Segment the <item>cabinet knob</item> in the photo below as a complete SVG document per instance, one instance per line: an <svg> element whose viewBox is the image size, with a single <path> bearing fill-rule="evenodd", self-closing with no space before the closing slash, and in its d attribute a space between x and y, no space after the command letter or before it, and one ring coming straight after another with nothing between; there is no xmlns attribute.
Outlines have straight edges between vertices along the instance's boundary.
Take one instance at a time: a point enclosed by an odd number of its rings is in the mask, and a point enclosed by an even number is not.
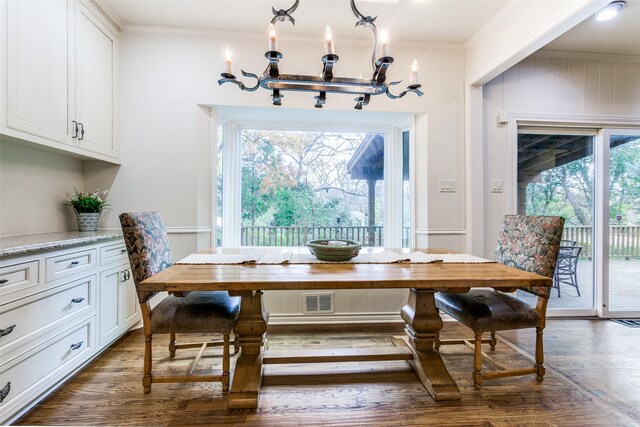
<svg viewBox="0 0 640 427"><path fill-rule="evenodd" d="M10 281L7 279L0 279L0 284L4 284Z"/></svg>
<svg viewBox="0 0 640 427"><path fill-rule="evenodd" d="M84 138L84 132L85 134L84 125L82 123L78 123L80 127L80 137L79 135L78 140L83 140Z"/></svg>
<svg viewBox="0 0 640 427"><path fill-rule="evenodd" d="M78 134L78 125L77 121L74 120L72 121L73 125L73 132L72 139L75 138L77 138Z"/></svg>
<svg viewBox="0 0 640 427"><path fill-rule="evenodd" d="M121 253L124 253L122 254L127 253L127 249L121 249Z"/></svg>
<svg viewBox="0 0 640 427"><path fill-rule="evenodd" d="M79 265L80 262L78 261L72 261L70 264L73 266Z"/></svg>
<svg viewBox="0 0 640 427"><path fill-rule="evenodd" d="M10 391L11 387L11 382L8 382L0 391L0 403L4 401L4 400L8 395Z"/></svg>
<svg viewBox="0 0 640 427"><path fill-rule="evenodd" d="M86 299L83 297L78 297L80 298L75 298L71 300L71 303L76 304L83 302Z"/></svg>
<svg viewBox="0 0 640 427"><path fill-rule="evenodd" d="M70 350L74 351L82 347L84 341L80 341L80 342L72 344L70 347Z"/></svg>
<svg viewBox="0 0 640 427"><path fill-rule="evenodd" d="M16 326L15 324L4 329L0 329L0 337L2 337L8 335L13 331Z"/></svg>

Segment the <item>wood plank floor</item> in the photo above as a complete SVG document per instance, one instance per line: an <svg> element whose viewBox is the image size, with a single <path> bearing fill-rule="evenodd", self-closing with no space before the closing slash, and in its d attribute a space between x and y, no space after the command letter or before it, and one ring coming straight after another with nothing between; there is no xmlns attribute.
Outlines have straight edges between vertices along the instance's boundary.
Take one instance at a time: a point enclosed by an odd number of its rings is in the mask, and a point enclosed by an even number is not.
<svg viewBox="0 0 640 427"><path fill-rule="evenodd" d="M265 377L258 411L226 409L227 400L218 384L154 384L150 394L143 395L141 383L143 341L141 330L131 332L104 353L75 377L19 420L18 425L209 425L234 424L293 426L322 425L433 425L640 425L640 328L633 329L607 321L573 320L549 320L546 335L547 374L543 383L537 383L532 376L501 379L486 382L482 390L474 391L471 379L472 352L464 346L443 347L444 358L462 393L462 400L457 402L436 402L431 399L404 361L389 362L304 365L269 365L265 367ZM269 349L388 346L393 332L325 332L319 333L270 333ZM501 333L495 357L498 361L519 367L530 366L534 345L534 333L525 330ZM159 335L154 347L154 360L159 366L168 367L166 339ZM469 336L469 332L456 323L446 322L443 336L449 338ZM191 362L186 356L171 363L172 369L183 369ZM219 367L220 357L205 358ZM220 349L210 349L214 355Z"/></svg>

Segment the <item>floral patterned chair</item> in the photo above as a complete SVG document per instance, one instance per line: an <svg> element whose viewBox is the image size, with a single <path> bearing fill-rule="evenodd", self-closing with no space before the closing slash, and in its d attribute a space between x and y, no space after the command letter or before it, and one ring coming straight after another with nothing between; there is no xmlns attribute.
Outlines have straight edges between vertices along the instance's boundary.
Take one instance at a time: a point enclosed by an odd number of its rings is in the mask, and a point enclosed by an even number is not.
<svg viewBox="0 0 640 427"><path fill-rule="evenodd" d="M146 394L150 391L152 383L173 382L201 382L220 381L224 392L229 389L230 352L230 334L239 312L240 299L230 297L226 291L186 293L182 296L170 295L159 303L152 309L148 301L158 292L141 291L138 287L139 283L172 265L172 258L168 238L161 216L155 212L141 212L120 214L120 220L142 314L145 342L143 387ZM170 334L169 352L172 359L175 355L176 349L200 347L200 351L187 374L183 375L152 375L152 342L153 334ZM197 364L207 346L223 346L223 363L221 375L202 374L194 373ZM223 335L223 340L200 343L176 344L176 333L185 334L202 333ZM235 352L239 350L234 340Z"/></svg>
<svg viewBox="0 0 640 427"><path fill-rule="evenodd" d="M550 292L550 287L519 288L538 297L536 306L532 307L516 297L500 291L485 289L475 290L461 294L436 293L436 307L473 330L475 334L473 379L475 388L480 390L483 379L488 379L529 374L535 374L538 381L542 381L545 373L543 350L543 330L545 326L546 310ZM565 218L549 216L531 216L509 215L504 218L495 253L495 261L505 265L552 278L555 270ZM483 372L481 343L489 343L491 350L495 349L496 342L495 331L536 327L536 345L535 364L532 368ZM471 344L466 340L436 340L436 347L446 344ZM490 332L490 339L481 339L485 332Z"/></svg>

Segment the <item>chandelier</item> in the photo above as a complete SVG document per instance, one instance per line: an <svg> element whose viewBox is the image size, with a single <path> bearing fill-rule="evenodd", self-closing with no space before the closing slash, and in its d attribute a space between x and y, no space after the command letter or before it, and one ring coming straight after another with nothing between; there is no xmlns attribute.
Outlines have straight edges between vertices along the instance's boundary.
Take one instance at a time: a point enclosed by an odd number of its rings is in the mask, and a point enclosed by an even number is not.
<svg viewBox="0 0 640 427"><path fill-rule="evenodd" d="M282 105L283 92L294 91L317 93L315 107L322 108L326 101L328 93L355 95L355 109L360 110L369 103L371 96L385 94L392 99L400 99L410 92L422 96L421 86L417 81L418 63L414 60L411 68L409 84L404 91L396 95L390 92L390 87L400 84L403 80L386 83L386 70L395 62L389 51L389 42L385 32L381 31L379 36L375 23L377 17L365 16L356 7L354 0L350 0L351 8L357 19L356 26L372 29L374 37L374 43L371 62L373 70L371 79L336 77L333 72L339 58L336 54L331 29L327 26L325 32L325 54L322 58L323 68L320 76L314 76L291 74L281 74L278 65L283 56L278 50L278 39L275 29L275 23L289 21L295 26L295 20L291 14L297 9L300 0L296 0L289 9L272 10L274 15L269 26L268 50L265 54L268 64L261 76L241 70L243 76L256 79L255 86L247 86L236 78L233 72L231 53L227 47L225 54L225 72L221 74L222 79L218 80L219 85L230 83L236 84L241 90L252 92L261 87L272 92L273 105Z"/></svg>

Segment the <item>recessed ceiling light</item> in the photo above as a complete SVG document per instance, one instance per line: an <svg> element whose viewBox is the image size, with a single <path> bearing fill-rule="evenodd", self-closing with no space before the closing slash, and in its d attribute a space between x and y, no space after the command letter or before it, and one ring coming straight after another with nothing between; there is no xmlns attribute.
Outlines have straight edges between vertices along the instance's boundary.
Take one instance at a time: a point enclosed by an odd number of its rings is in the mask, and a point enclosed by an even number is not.
<svg viewBox="0 0 640 427"><path fill-rule="evenodd" d="M624 1L614 1L599 11L596 15L596 20L600 21L604 21L609 20L613 18L618 15L619 11L625 6L626 2Z"/></svg>

